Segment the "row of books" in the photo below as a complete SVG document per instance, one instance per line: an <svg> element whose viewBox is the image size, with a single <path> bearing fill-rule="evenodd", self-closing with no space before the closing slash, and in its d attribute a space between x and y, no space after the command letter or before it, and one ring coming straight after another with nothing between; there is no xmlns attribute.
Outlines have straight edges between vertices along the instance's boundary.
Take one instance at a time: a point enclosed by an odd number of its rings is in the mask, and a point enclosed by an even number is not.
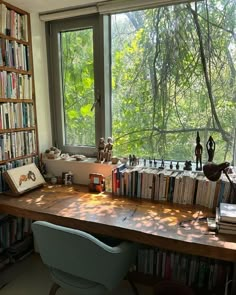
<svg viewBox="0 0 236 295"><path fill-rule="evenodd" d="M210 182L200 171L200 173L189 171L182 171L139 167L129 168L124 165L126 164L122 164L112 171L112 191L114 195L126 196L132 198L140 198L158 201L167 201L180 204L195 204L211 208L215 208L221 201L229 202L232 195L230 192L230 184L227 178L222 175L221 179L217 182ZM234 181L236 184L236 176L234 175Z"/></svg>
<svg viewBox="0 0 236 295"><path fill-rule="evenodd" d="M32 220L25 218L18 217L7 215L0 215L0 269L4 268L4 267L10 263L13 263L22 259L28 255L33 252L33 239L32 232L31 228Z"/></svg>
<svg viewBox="0 0 236 295"><path fill-rule="evenodd" d="M26 165L31 163L35 163L37 167L38 164L39 166L39 158L36 154L36 156L32 156L27 158L15 160L5 163L7 164L0 165L0 193L4 192L8 190L9 190L8 184L6 182L3 176L3 173L8 170Z"/></svg>
<svg viewBox="0 0 236 295"><path fill-rule="evenodd" d="M34 127L35 125L34 109L34 105L29 103L4 103L0 104L0 130L8 129L21 128Z"/></svg>
<svg viewBox="0 0 236 295"><path fill-rule="evenodd" d="M19 73L12 72L0 71L0 97L2 98L23 99L32 99L32 76L19 74Z"/></svg>
<svg viewBox="0 0 236 295"><path fill-rule="evenodd" d="M7 39L0 38L0 66L13 67L13 68L28 71L30 70L29 51L29 46L25 45L21 43L17 43L17 41L11 41Z"/></svg>
<svg viewBox="0 0 236 295"><path fill-rule="evenodd" d="M31 130L29 131L14 132L8 133L0 134L0 161L6 160L10 160L17 157L30 155L36 153L36 146L35 139L36 141L35 134L35 130Z"/></svg>
<svg viewBox="0 0 236 295"><path fill-rule="evenodd" d="M0 219L0 253L7 249L12 245L18 241L22 240L25 236L31 233L31 221L32 220L24 218L7 215Z"/></svg>
<svg viewBox="0 0 236 295"><path fill-rule="evenodd" d="M5 4L1 3L3 4L0 4L0 33L13 37L20 40L28 41L28 22L27 15L22 15L18 13L13 10L7 8Z"/></svg>
<svg viewBox="0 0 236 295"><path fill-rule="evenodd" d="M213 259L167 251L166 250L149 248L142 248L138 250L136 266L136 271L145 274L154 276L160 279L177 281L194 288L203 288L209 290L221 289L224 290L225 283L233 276L233 265L232 263Z"/></svg>

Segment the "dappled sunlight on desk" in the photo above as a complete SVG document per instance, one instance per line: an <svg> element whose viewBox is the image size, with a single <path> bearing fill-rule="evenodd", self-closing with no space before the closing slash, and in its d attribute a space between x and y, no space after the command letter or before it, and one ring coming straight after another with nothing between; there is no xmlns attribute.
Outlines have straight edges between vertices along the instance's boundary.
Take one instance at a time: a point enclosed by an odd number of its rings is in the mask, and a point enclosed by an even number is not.
<svg viewBox="0 0 236 295"><path fill-rule="evenodd" d="M64 208L61 208L60 203L55 205L53 210L55 214L62 216L83 220L102 223L106 224L107 223L115 224L120 221L121 222L126 216L130 209L125 206L126 205L121 204L115 200L110 200L107 198L99 198L100 196L92 194L88 196L86 195L82 197L75 200L75 198L69 198L63 202L65 206Z"/></svg>
<svg viewBox="0 0 236 295"><path fill-rule="evenodd" d="M43 220L62 225L83 230L96 234L100 234L146 244L158 247L164 247L168 249L174 249L188 253L212 257L221 257L227 260L230 256L232 251L236 251L236 236L231 236L217 235L208 232L206 223L200 218L214 216L212 212L201 207L187 206L165 203L153 203L143 200L134 200L126 198L112 196L109 194L96 194L89 193L87 187L68 187L57 185L59 186L46 186L23 195L18 198L4 195L0 199L0 205L3 212L18 216L22 216L36 220Z"/></svg>

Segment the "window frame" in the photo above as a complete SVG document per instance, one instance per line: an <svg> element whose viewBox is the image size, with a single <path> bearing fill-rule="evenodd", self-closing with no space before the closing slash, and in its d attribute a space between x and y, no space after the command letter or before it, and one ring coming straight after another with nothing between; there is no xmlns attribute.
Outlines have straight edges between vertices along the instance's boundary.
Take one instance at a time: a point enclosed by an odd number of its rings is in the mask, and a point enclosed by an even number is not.
<svg viewBox="0 0 236 295"><path fill-rule="evenodd" d="M65 152L71 154L81 154L92 157L96 156L97 150L97 143L99 142L99 138L111 136L111 77L111 72L110 63L111 59L110 50L110 17L97 14L95 14L60 20L52 21L46 23L46 34L47 50L49 82L50 104L52 123L52 139L53 145ZM94 77L95 129L95 146L90 146L78 145L74 146L65 144L64 123L63 98L62 83L62 75L58 34L61 32L77 29L82 29L85 28L93 28L94 73Z"/></svg>

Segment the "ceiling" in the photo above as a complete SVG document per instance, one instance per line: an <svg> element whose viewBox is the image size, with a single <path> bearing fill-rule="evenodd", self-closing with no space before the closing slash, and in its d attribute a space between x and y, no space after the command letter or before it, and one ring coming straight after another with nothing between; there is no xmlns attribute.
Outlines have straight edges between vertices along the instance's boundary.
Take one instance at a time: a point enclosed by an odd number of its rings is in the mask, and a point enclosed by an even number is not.
<svg viewBox="0 0 236 295"><path fill-rule="evenodd" d="M105 1L103 0L32 0L4 0L7 2L28 12L33 13L39 13L51 11L61 10L67 8L77 7L82 6L87 6L95 3Z"/></svg>

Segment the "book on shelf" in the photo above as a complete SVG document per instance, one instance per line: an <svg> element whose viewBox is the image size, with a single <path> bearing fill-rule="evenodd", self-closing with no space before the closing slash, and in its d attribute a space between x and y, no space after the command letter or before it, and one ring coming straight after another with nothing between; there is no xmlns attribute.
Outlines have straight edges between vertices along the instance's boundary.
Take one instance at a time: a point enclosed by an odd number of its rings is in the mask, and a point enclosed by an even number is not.
<svg viewBox="0 0 236 295"><path fill-rule="evenodd" d="M114 170L113 168L112 175L112 192L114 195L118 195L119 197L120 193L120 185L121 175L121 171L125 169L126 167L126 165L125 164L122 164L118 165Z"/></svg>

